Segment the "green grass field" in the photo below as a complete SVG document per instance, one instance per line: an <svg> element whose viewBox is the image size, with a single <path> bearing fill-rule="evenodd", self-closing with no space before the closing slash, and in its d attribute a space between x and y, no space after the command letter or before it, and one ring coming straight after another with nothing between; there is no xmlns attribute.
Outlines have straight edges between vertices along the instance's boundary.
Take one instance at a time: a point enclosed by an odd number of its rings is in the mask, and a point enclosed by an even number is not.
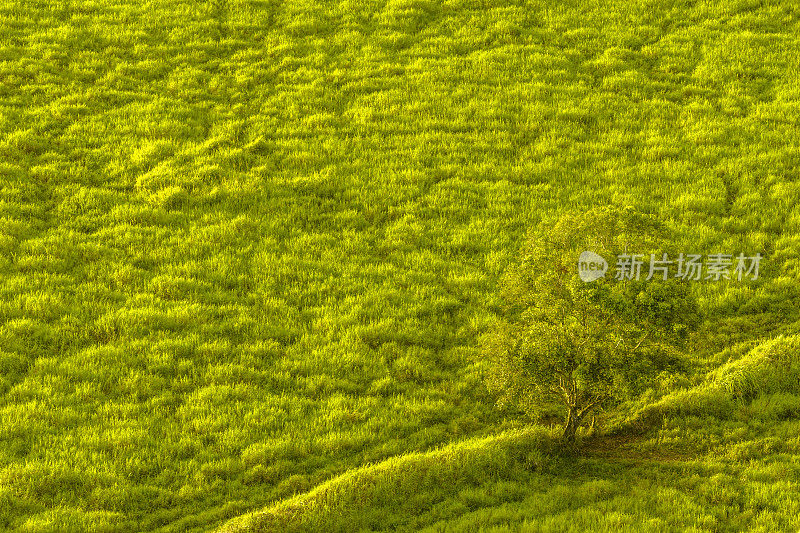
<svg viewBox="0 0 800 533"><path fill-rule="evenodd" d="M800 517L800 7L794 0L539 2L396 0L385 1L171 0L0 0L0 529L19 532L380 531L799 531ZM529 232L564 211L605 204L632 205L656 215L675 231L686 253L760 253L765 257L758 280L694 283L705 315L695 375L654 388L583 438L584 454L568 455L555 444L558 426L535 426L511 410L499 410L483 382L487 364L478 344L498 313L497 284Z"/></svg>

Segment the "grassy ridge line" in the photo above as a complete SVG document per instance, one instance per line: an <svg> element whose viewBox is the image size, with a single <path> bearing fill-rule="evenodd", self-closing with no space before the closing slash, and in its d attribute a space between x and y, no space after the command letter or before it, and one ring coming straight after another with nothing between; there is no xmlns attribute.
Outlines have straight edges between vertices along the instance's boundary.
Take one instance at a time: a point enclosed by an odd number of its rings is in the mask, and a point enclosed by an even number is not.
<svg viewBox="0 0 800 533"><path fill-rule="evenodd" d="M547 456L552 456L554 441L548 431L539 426L525 429L507 431L497 436L469 440L426 453L407 454L348 472L326 482L312 490L282 501L264 510L235 518L220 529L219 533L239 533L259 531L350 531L377 526L383 529L390 529L386 516L410 518L395 526L410 527L411 515L456 494L467 485L514 478L517 482L525 478L525 470L533 464L542 465ZM736 412L736 399L750 400L759 395L780 392L800 392L800 335L785 336L781 335L756 346L740 359L728 363L708 374L706 382L692 388L675 392L639 410L632 418L623 421L610 433L651 430L665 416L711 415L723 419Z"/></svg>
<svg viewBox="0 0 800 533"><path fill-rule="evenodd" d="M727 363L708 373L705 383L667 395L659 400L640 409L630 418L613 429L612 433L624 432L634 430L646 431L665 415L685 416L689 415L708 414L724 419L734 411L737 400L751 400L759 395L783 392L790 393L800 393L800 335L780 335L755 346L742 358Z"/></svg>
<svg viewBox="0 0 800 533"><path fill-rule="evenodd" d="M507 431L495 436L468 440L425 453L407 454L347 472L322 484L310 491L280 502L264 510L237 517L219 529L217 533L233 533L257 531L321 531L354 530L379 523L386 528L385 517L390 513L376 512L385 506L404 507L413 512L413 507L424 503L416 498L428 494L433 499L471 483L476 485L508 476L521 467L523 459L529 464L546 455L552 443L552 435L541 426Z"/></svg>

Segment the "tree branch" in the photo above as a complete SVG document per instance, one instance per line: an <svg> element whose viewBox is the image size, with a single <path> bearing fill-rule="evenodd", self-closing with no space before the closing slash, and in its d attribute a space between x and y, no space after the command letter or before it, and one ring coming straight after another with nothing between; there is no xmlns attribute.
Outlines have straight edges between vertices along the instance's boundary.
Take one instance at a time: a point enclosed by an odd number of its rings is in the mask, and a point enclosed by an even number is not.
<svg viewBox="0 0 800 533"><path fill-rule="evenodd" d="M577 416L577 417L582 418L587 411L593 407L601 402L602 400L601 398L597 398L591 402L578 411Z"/></svg>
<svg viewBox="0 0 800 533"><path fill-rule="evenodd" d="M651 333L653 331L649 329L636 345L632 348L631 352L635 352L647 338Z"/></svg>

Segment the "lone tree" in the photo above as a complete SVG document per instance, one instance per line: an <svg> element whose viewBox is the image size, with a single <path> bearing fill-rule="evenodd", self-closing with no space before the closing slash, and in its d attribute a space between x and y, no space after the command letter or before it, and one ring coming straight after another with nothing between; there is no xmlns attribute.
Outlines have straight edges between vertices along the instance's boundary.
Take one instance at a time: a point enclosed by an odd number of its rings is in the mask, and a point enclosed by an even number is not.
<svg viewBox="0 0 800 533"><path fill-rule="evenodd" d="M685 371L686 359L682 356L689 333L699 324L698 308L685 280L676 279L677 265L659 262L675 259L673 252L664 248L666 230L655 218L628 208L601 207L584 213L563 215L554 226L531 236L518 261L504 276L501 293L502 309L497 326L485 339L485 347L493 362L489 376L489 387L500 393L499 404L513 403L535 419L556 406L564 415L563 439L569 443L574 442L577 429L594 409L611 406L643 392L662 372ZM591 251L608 261L608 270L604 277L588 282L580 278L578 260L583 251ZM617 267L617 260L633 254L642 254L640 280ZM654 273L649 281L652 257Z"/></svg>

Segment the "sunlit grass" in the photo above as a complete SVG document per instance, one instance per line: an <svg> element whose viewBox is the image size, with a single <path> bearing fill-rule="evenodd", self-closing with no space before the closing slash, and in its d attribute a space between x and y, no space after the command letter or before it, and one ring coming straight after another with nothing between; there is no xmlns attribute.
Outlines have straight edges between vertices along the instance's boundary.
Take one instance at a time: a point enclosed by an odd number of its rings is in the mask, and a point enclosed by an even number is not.
<svg viewBox="0 0 800 533"><path fill-rule="evenodd" d="M566 209L625 202L655 213L675 229L685 252L765 255L760 280L695 284L708 316L695 357L699 370L686 383L703 384L708 371L756 354L749 349L779 334L798 334L800 194L796 181L800 160L798 39L799 9L791 2L604 2L393 1L291 2L245 0L63 3L0 0L0 523L0 528L25 531L208 531L236 516L272 506L367 464L498 433L522 423L495 409L481 382L486 364L476 345L496 312L496 284L530 228ZM595 459L596 468L617 474L568 480L558 470L541 495L520 488L519 465L503 463L506 478L479 486L445 488L436 504L423 491L393 518L397 527L526 527L536 531L578 522L590 529L752 528L772 531L796 526L796 503L777 475L795 468L796 449L769 459L768 444L793 424L795 395L770 370L761 384L738 378L670 419L678 429L727 409L725 395L741 387L763 429L755 430L742 414L742 432L724 444L761 462L751 470L717 471L710 455L698 455L693 469L704 479L668 488L672 468L654 463L623 471L612 459ZM667 428L661 438L692 451L711 438L699 431ZM743 478L745 492L733 496L718 473Z"/></svg>

